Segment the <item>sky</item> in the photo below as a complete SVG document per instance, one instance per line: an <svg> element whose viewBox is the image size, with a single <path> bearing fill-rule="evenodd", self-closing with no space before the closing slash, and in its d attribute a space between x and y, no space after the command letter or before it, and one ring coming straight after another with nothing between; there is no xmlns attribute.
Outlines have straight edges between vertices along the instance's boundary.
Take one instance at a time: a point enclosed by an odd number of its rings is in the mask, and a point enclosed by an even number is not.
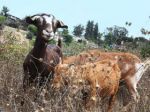
<svg viewBox="0 0 150 112"><path fill-rule="evenodd" d="M69 26L69 31L73 31L74 26L81 24L85 26L86 25L88 20L94 20L95 24L97 21L99 25L99 29L101 33L105 31L107 27L111 27L115 25L119 26L126 27L129 32L130 37L131 36L143 36L139 30L143 27L150 30L150 17L149 19L150 13L150 0L0 0L0 8L1 10L3 6L7 6L8 7L10 11L9 13L20 18L23 18L28 15L31 15L39 13L47 13L52 14L57 18L62 21ZM129 27L125 26L125 21L132 22L132 25ZM145 37L150 39L150 35Z"/></svg>

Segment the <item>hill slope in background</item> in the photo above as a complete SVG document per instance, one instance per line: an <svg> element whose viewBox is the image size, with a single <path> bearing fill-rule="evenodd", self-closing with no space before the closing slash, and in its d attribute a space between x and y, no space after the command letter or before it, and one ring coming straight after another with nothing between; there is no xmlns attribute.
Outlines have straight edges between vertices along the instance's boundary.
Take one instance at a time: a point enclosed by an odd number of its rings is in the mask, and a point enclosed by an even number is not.
<svg viewBox="0 0 150 112"><path fill-rule="evenodd" d="M2 31L1 30L0 39L0 43L4 43L10 40L10 39L13 40L18 44L25 44L23 43L28 44L29 44L29 40L27 39L26 38L27 31L22 30L14 28L7 26L6 25Z"/></svg>

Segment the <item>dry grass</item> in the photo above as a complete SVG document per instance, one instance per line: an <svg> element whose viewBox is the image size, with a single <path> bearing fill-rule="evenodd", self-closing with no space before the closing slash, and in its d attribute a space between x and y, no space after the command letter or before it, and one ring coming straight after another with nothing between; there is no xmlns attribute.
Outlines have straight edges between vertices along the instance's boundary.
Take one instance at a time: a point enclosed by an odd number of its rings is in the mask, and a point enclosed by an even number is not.
<svg viewBox="0 0 150 112"><path fill-rule="evenodd" d="M82 105L83 105L81 99L81 94L80 93L76 95L76 98L70 95L71 91L70 92L71 89L67 87L60 91L54 91L49 85L49 88L44 90L40 93L37 88L31 87L30 88L26 94L23 92L22 85L23 71L22 66L25 56L28 51L29 50L25 47L27 46L12 44L8 43L10 44L1 45L0 48L0 101L0 110L4 110L4 112L84 112L85 110ZM114 108L114 112L125 112L150 112L150 87L149 89L150 81L150 68L144 75L141 80L138 86L138 90L141 96L140 102L138 104L134 103L128 92L126 88L122 87L119 90ZM92 109L92 112L104 112L106 111L108 98L104 98L106 99L99 99L99 100L96 107ZM21 101L24 100L24 104L25 105L21 106ZM38 97L35 102L35 97L38 92ZM123 106L129 103L130 101L130 104L125 107Z"/></svg>

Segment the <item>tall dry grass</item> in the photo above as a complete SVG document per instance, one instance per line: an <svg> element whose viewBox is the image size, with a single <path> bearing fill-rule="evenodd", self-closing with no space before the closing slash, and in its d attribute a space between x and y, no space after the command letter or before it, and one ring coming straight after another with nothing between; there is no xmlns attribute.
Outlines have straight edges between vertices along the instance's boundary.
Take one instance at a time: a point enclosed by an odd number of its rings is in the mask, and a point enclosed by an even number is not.
<svg viewBox="0 0 150 112"><path fill-rule="evenodd" d="M30 87L28 91L24 94L22 87L23 71L22 66L24 59L26 55L29 51L28 46L27 48L25 44L19 45L15 44L14 39L12 42L8 42L0 45L0 110L4 111L5 112L84 112L85 110L83 107L82 100L81 96L82 96L80 92L75 96L77 97L72 97L70 93L72 92L70 88L71 87L66 87L59 91L55 91L54 89L49 86L44 88L42 92L41 92L35 87ZM135 103L132 99L127 90L125 87L120 87L119 91L117 95L116 102L114 108L114 112L150 112L150 87L149 89L150 81L150 68L143 76L140 82L139 81L138 89L139 93L141 96L140 101L139 103ZM99 98L95 108L92 108L91 112L105 112L107 107L108 99L108 98L101 99ZM74 47L69 46L69 48L65 48L64 51L68 49L73 52ZM24 105L22 107L21 102L24 101ZM35 96L37 95L38 92L38 99L37 97L35 101ZM79 49L79 53L81 51L80 47ZM50 83L47 84L50 85Z"/></svg>

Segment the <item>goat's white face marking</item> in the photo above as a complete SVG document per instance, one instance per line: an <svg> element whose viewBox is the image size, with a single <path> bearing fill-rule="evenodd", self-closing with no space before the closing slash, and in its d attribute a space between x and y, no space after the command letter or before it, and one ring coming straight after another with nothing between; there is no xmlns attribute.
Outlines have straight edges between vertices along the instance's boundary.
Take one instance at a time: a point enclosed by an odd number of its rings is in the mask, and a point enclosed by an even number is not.
<svg viewBox="0 0 150 112"><path fill-rule="evenodd" d="M43 32L43 37L46 39L52 39L53 38L55 34L54 35L54 30L52 24L54 17L53 15L42 15L44 16L40 15L42 16L37 15L31 18L33 21L39 19L39 23L38 24L42 26L44 26L43 29L42 34ZM45 20L45 24L44 22Z"/></svg>
<svg viewBox="0 0 150 112"><path fill-rule="evenodd" d="M55 17L51 15L49 16L45 16L47 15L43 16L44 20L45 18L46 24L51 24L52 26L52 22L54 18Z"/></svg>
<svg viewBox="0 0 150 112"><path fill-rule="evenodd" d="M47 31L47 35L48 33L50 38L51 37L50 39L52 39L54 36L55 35L54 30L52 25L53 19L54 21L54 16L52 15L48 16L44 15L43 17L45 21L48 26L49 27L45 29L47 29L46 33ZM42 31L45 32L45 30Z"/></svg>
<svg viewBox="0 0 150 112"><path fill-rule="evenodd" d="M56 30L59 28L68 28L68 26L63 24L63 22L56 19L55 18L53 15L51 15L43 13L44 14L39 14L31 16L28 16L26 19L26 21L27 23L35 25L38 29L38 31L41 33L39 33L43 38L47 40L50 39L54 38Z"/></svg>

